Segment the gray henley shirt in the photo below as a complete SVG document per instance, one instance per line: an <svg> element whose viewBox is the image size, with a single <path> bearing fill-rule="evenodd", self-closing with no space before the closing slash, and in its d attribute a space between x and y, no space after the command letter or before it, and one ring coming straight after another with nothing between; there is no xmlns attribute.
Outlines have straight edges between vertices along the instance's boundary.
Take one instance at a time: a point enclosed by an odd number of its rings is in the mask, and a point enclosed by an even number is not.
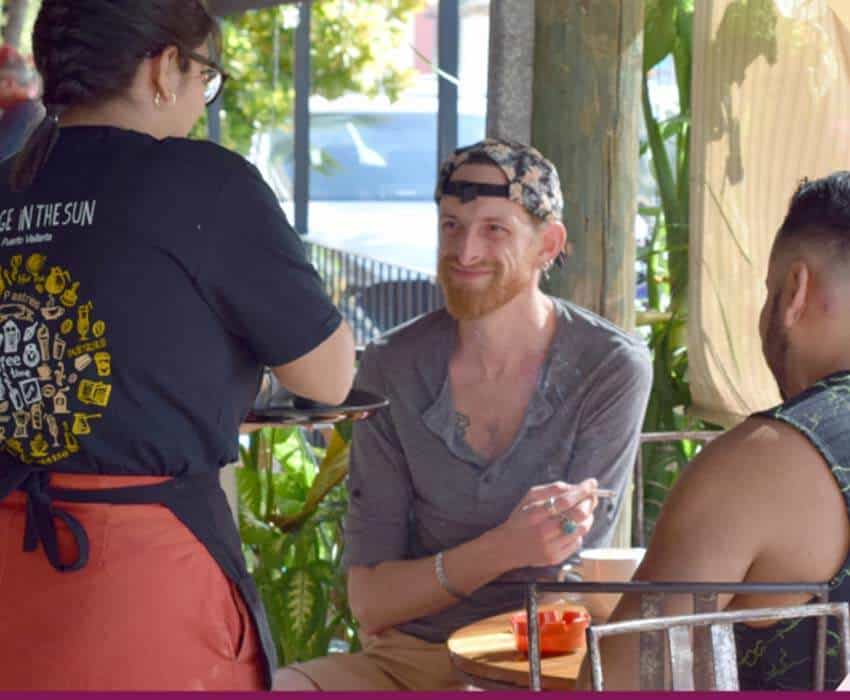
<svg viewBox="0 0 850 700"><path fill-rule="evenodd" d="M444 309L425 315L366 348L354 385L390 398L390 407L355 426L348 483L349 507L345 523L344 566L372 566L384 561L419 559L464 543L501 524L532 486L559 480L575 483L591 476L618 494L612 508L598 507L593 528L585 539L585 546L604 546L609 542L634 461L651 384L651 361L644 343L595 314L560 299L553 299L558 317L557 329L513 445L501 456L488 464L466 443L453 406L448 367L456 340L456 323ZM498 581L529 577L552 578L554 570L513 571L474 592L471 597L440 612L399 625L398 630L431 642L444 642L454 630L479 619L523 606L522 587L498 585Z"/></svg>

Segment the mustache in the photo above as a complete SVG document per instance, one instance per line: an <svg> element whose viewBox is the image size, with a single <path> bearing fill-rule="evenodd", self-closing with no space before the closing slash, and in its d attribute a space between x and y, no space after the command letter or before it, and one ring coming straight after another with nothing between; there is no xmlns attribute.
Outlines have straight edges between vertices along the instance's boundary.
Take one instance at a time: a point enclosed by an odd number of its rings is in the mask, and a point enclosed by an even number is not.
<svg viewBox="0 0 850 700"><path fill-rule="evenodd" d="M439 268L444 269L453 266L470 271L492 271L497 269L498 265L491 263L482 263L472 266L465 265L460 262L458 256L442 256L439 261Z"/></svg>

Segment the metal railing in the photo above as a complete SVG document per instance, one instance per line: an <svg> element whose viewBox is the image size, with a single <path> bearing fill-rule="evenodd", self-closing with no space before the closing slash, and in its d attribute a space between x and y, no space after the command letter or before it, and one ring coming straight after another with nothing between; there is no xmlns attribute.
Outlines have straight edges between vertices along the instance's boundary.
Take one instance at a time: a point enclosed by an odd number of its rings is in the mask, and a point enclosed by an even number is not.
<svg viewBox="0 0 850 700"><path fill-rule="evenodd" d="M309 258L323 280L326 291L352 327L357 345L362 347L388 330L420 315L440 308L444 304L441 290L434 277L426 273L306 240L304 244Z"/></svg>

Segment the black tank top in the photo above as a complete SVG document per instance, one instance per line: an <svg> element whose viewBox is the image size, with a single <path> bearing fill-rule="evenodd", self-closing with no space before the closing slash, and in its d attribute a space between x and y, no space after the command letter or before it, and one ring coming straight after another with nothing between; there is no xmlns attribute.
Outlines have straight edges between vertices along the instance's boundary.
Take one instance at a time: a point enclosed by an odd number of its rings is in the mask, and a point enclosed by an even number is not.
<svg viewBox="0 0 850 700"><path fill-rule="evenodd" d="M767 628L756 629L737 624L735 631L738 654L740 689L809 690L813 688L815 619L785 621ZM754 415L785 422L803 434L815 447L825 459L850 512L850 371L843 371L824 378L797 396L782 405ZM843 679L838 653L840 641L834 619L830 618L827 645L826 689L834 689ZM830 590L829 601L850 602L850 551L839 571L829 581Z"/></svg>

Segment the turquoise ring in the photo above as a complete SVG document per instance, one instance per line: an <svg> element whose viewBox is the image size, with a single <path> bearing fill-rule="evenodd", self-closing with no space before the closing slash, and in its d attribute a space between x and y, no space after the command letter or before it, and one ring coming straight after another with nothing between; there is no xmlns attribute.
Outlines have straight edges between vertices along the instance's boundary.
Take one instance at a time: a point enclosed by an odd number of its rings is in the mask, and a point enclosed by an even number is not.
<svg viewBox="0 0 850 700"><path fill-rule="evenodd" d="M573 534L578 528L578 523L572 519L566 518L561 523L561 528L565 535L569 535Z"/></svg>

